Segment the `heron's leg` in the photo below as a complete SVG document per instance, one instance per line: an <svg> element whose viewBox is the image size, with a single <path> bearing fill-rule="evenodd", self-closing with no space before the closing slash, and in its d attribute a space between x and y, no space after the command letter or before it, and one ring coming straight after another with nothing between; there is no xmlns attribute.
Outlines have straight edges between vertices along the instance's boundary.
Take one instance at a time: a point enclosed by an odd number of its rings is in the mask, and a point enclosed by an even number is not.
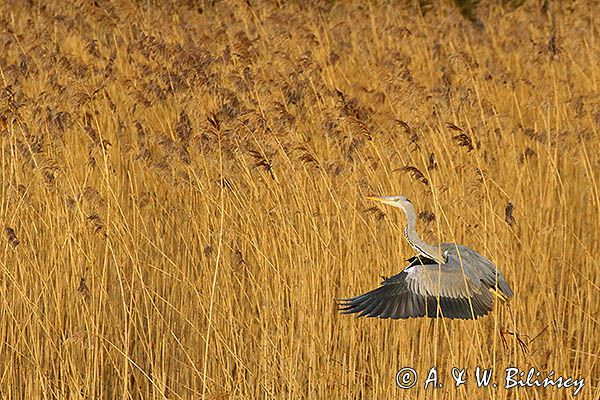
<svg viewBox="0 0 600 400"><path fill-rule="evenodd" d="M505 335L509 332L502 327L500 327L499 330L500 336L502 341L503 349L504 347L507 351L508 349L508 344Z"/></svg>
<svg viewBox="0 0 600 400"><path fill-rule="evenodd" d="M517 333L515 333L517 340L518 343L523 354L527 354L528 350L528 346L526 342L520 338L522 337ZM525 335L524 336L528 342L529 341L529 337Z"/></svg>
<svg viewBox="0 0 600 400"><path fill-rule="evenodd" d="M501 327L500 332L504 348L505 347L508 351L508 344L506 339L506 335L510 335L515 337L518 345L523 354L527 354L528 350L528 346L527 342L530 342L530 337L526 335L521 335L516 331L510 331ZM509 304L507 304L508 311L511 317L511 321L513 322L513 327L515 324L515 320L514 315L511 308Z"/></svg>

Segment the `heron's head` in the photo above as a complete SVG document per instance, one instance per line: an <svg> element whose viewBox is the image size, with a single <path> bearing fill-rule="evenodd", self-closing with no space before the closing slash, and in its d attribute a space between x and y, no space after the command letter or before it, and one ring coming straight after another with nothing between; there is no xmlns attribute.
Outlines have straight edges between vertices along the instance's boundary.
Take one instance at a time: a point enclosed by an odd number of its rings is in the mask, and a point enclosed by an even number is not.
<svg viewBox="0 0 600 400"><path fill-rule="evenodd" d="M376 201L406 210L408 208L413 208L412 204L410 200L404 196L383 196L379 197L367 197L367 199Z"/></svg>

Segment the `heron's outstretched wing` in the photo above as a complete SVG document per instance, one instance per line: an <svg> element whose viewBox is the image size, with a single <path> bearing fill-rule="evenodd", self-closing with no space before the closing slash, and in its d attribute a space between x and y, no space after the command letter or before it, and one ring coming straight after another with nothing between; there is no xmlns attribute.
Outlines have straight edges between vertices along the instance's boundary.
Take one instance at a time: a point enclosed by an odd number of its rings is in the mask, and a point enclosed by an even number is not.
<svg viewBox="0 0 600 400"><path fill-rule="evenodd" d="M383 281L380 287L357 297L339 301L341 312L348 314L357 313L359 317L363 316L395 319L427 316L433 318L442 317L446 318L473 319L486 315L492 310L493 299L486 284L470 273L469 268L463 268L456 262L456 258L451 258L441 266L428 259L413 257L409 266L402 272Z"/></svg>

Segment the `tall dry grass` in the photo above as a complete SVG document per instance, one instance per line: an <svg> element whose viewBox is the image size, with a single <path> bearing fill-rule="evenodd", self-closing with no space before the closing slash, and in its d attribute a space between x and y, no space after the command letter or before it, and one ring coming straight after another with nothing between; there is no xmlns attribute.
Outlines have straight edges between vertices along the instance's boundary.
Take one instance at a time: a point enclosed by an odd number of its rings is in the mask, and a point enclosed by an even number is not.
<svg viewBox="0 0 600 400"><path fill-rule="evenodd" d="M527 368L587 379L580 398L599 398L600 224L600 124L598 8L593 3L527 2L480 6L477 12L483 27L465 20L451 3L422 10L393 2L319 2L314 4L228 1L175 3L80 1L76 6L57 1L32 4L9 0L0 3L1 285L0 330L0 392L3 398L314 398L571 398L572 389L478 389L473 381L454 389L449 373L452 367ZM375 207L363 195L407 194L422 212L420 230L427 239L462 242L496 261L516 292L512 303L477 321L355 319L337 314L335 300L377 287L380 275L396 274L411 251L401 238L402 216L393 209ZM419 386L404 392L394 384L395 371L408 365L421 373ZM423 374L437 365L444 388L423 392ZM500 329L514 333L503 346Z"/></svg>

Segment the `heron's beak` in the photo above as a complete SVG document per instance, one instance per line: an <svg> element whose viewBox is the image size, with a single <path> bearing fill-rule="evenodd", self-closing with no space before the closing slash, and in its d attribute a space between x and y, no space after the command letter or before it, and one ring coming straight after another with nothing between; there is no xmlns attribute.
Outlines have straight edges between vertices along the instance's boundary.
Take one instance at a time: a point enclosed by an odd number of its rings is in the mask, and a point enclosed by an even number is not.
<svg viewBox="0 0 600 400"><path fill-rule="evenodd" d="M381 197L366 197L366 199L375 201L387 204L393 205L395 203L389 197L383 196Z"/></svg>

